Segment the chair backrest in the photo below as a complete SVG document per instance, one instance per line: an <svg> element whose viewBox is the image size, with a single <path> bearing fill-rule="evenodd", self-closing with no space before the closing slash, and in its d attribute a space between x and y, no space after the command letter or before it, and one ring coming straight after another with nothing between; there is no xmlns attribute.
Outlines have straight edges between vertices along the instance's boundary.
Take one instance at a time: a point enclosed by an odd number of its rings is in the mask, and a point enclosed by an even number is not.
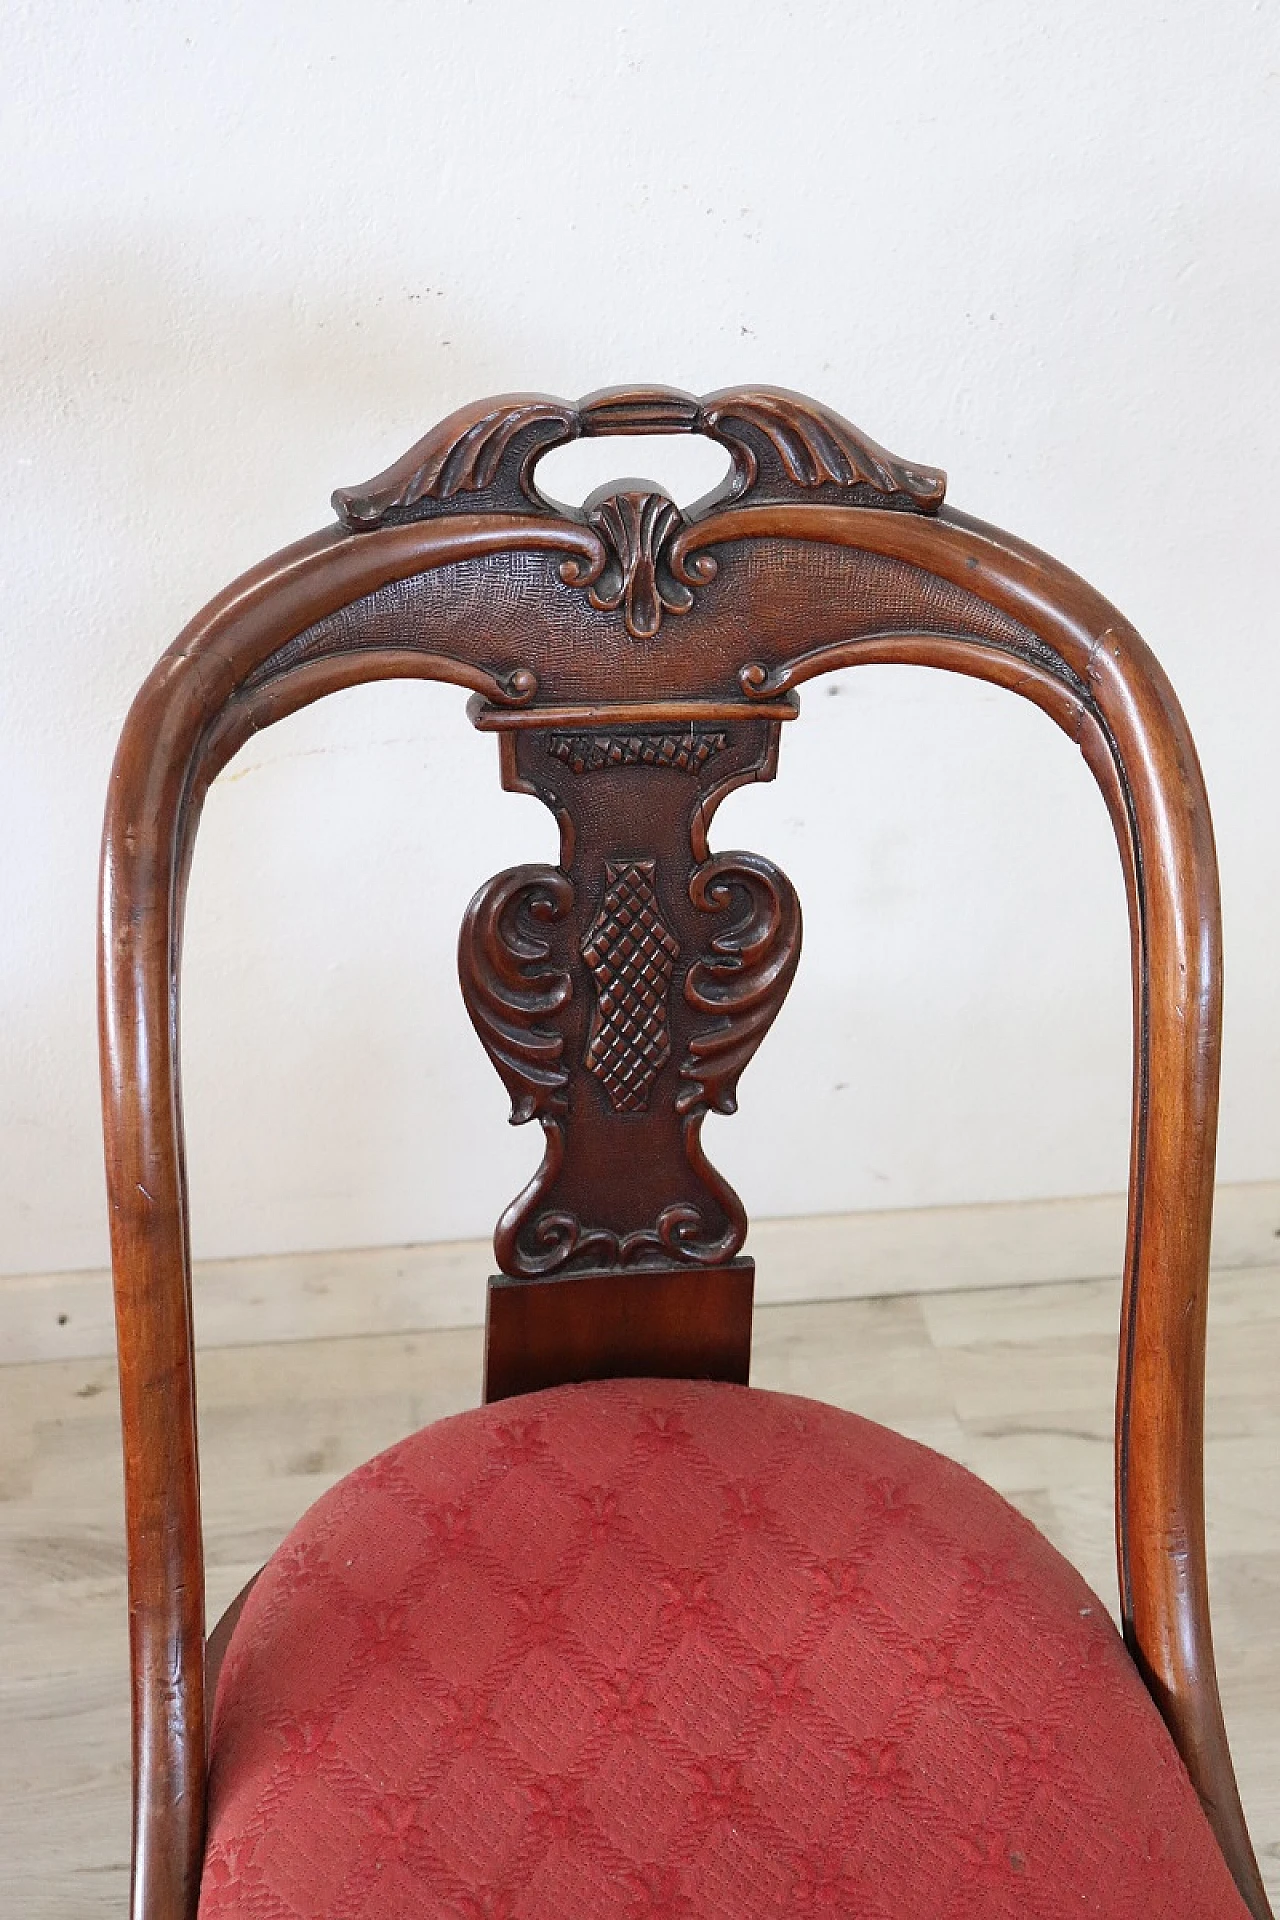
<svg viewBox="0 0 1280 1920"><path fill-rule="evenodd" d="M1119 843L1131 911L1135 1029L1131 1180L1116 1419L1117 1533L1124 1632L1177 1742L1247 1900L1265 1913L1225 1741L1210 1642L1202 1508L1203 1367L1220 1023L1219 911L1211 825L1195 751L1172 689L1140 637L1104 599L1044 554L945 507L943 474L896 459L828 409L781 389L732 389L703 398L650 387L603 392L574 405L544 396L502 396L459 411L369 484L334 495L339 524L280 553L222 593L164 655L133 704L112 775L103 854L101 1019L106 1138L124 1418L135 1699L135 1912L192 1913L203 1823L205 1739L203 1586L177 1009L184 889L202 799L211 781L250 734L341 686L386 677L428 677L472 689L471 720L497 736L504 785L541 797L561 822L560 865L515 867L482 887L464 918L459 958L466 1005L521 1121L538 1119L546 1138L540 1171L500 1218L490 1302L486 1387L489 1397L611 1371L747 1377L751 1283L744 1208L700 1144L705 1113L733 1111L737 1081L784 999L800 952L800 910L788 880L758 854L709 852L708 823L733 787L773 776L781 727L797 715L796 689L817 674L868 662L928 663L1022 693L1076 740L1104 795ZM542 497L533 470L546 450L582 436L694 432L713 437L732 457L725 485L685 512L651 484L624 480L572 510Z"/></svg>

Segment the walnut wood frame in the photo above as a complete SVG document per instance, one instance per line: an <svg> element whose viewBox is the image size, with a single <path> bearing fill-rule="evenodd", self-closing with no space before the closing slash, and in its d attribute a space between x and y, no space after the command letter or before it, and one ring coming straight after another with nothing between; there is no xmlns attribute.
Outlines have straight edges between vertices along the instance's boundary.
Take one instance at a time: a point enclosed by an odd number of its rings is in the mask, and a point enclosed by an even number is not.
<svg viewBox="0 0 1280 1920"><path fill-rule="evenodd" d="M879 661L927 664L989 680L1029 698L1077 742L1107 802L1123 862L1131 917L1135 1026L1131 1183L1117 1389L1116 1518L1123 1624L1131 1653L1171 1730L1251 1913L1270 1915L1238 1799L1215 1679L1206 1581L1202 1481L1203 1371L1218 1076L1221 971L1217 875L1210 817L1193 743L1169 682L1137 633L1081 579L1025 544L943 506L944 476L894 459L826 408L773 388L695 397L660 388L607 391L577 404L521 395L463 409L370 485L334 495L341 523L285 549L220 594L159 661L129 713L113 771L104 832L100 972L102 1074L125 1451L133 1678L135 1920L189 1920L197 1906L206 1794L206 1658L186 1183L178 1056L178 1000L184 891L207 786L251 733L337 688L381 677L425 677L472 689L475 722L500 733L505 783L544 796L562 817L561 868L533 870L543 919L499 932L501 902L462 966L470 1011L522 1118L542 1121L552 1157L569 1103L585 1131L608 1124L599 1045L589 1083L554 1024L562 1005L545 967L554 889L572 888L591 768L642 767L649 782L687 780L687 841L669 826L661 852L690 890L715 888L705 828L717 798L742 779L767 778L799 684L831 669ZM590 1189L595 1247L616 1274L627 1246L656 1283L636 1295L688 1298L674 1282L731 1272L746 1216L696 1144L703 1112L732 1109L734 1084L787 988L800 936L780 875L746 854L724 888L773 888L768 982L745 1010L670 1001L671 1032L658 1028L640 1095L644 1139L663 1137L679 1215L664 1238L621 1217L618 1195ZM542 498L532 473L541 452L577 435L706 432L731 450L727 484L686 513L647 483L623 482L573 510ZM745 934L703 960L703 984L732 994L762 948ZM517 1245L524 1216L508 1234L504 1270L533 1291L507 1318L527 1328L543 1286ZM670 744L684 730L743 746L723 762ZM632 868L644 868L616 780L610 800ZM682 1160L669 1119L682 1088ZM739 1357L709 1362L732 1376Z"/></svg>

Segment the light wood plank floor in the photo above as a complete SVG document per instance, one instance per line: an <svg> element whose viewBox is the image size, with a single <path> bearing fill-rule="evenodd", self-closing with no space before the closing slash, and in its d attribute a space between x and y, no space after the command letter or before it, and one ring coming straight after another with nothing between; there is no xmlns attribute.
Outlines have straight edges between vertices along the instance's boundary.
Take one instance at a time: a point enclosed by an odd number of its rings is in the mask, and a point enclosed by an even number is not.
<svg viewBox="0 0 1280 1920"><path fill-rule="evenodd" d="M107 1360L0 1367L0 1912L34 1920L124 1914L127 1888L128 1748L124 1575L114 1367ZM883 1421L963 1462L1008 1495L1078 1566L1113 1609L1110 1430L1118 1294L1114 1283L1091 1282L763 1309L757 1318L755 1383L816 1395ZM214 1350L201 1357L201 1410L211 1618L216 1615L303 1509L341 1473L416 1426L476 1401L481 1335L465 1330ZM1273 1898L1280 1896L1280 1480L1275 1471L1280 1423L1280 1268L1217 1275L1212 1320L1207 1459L1214 1606L1223 1689L1244 1798Z"/></svg>

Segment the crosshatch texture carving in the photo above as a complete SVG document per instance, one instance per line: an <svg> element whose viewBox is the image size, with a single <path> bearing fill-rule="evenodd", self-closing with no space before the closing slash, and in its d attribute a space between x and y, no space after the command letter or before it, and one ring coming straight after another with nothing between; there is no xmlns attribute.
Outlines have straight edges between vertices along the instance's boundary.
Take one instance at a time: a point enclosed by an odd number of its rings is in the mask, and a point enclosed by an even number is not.
<svg viewBox="0 0 1280 1920"><path fill-rule="evenodd" d="M766 388L725 390L702 399L667 388L591 395L576 406L545 396L508 396L461 411L429 434L383 474L360 487L340 489L333 496L337 511L351 530L365 532L476 506L552 510L534 482L534 468L542 453L576 438L611 433L702 432L729 448L732 468L724 486L698 508L777 497L843 500L921 514L936 513L945 495L945 476L935 469L901 461L831 410L788 390ZM694 605L696 588L714 579L719 562L696 545L696 513L687 515L659 488L601 488L576 516L594 539L588 551L563 561L559 575L569 586L585 588L593 609L621 612L625 630L633 640L654 641L667 614L686 615Z"/></svg>
<svg viewBox="0 0 1280 1920"><path fill-rule="evenodd" d="M434 677L429 662L439 656L479 660L499 687L489 701L530 707L597 702L606 683L635 707L628 732L640 729L642 702L660 702L695 674L699 700L744 702L743 670L785 671L788 685L817 650L896 633L963 636L1041 668L1087 696L1081 676L1023 621L957 582L939 578L899 555L840 549L771 534L735 545L729 562L699 593L695 620L668 622L654 642L637 645L624 641L617 615L595 612L586 594L563 583L555 554L520 550L504 556L502 567L471 556L379 586L315 620L257 664L245 685L264 691L324 662L356 668L362 659L394 660L403 674ZM760 696L777 699L777 687Z"/></svg>
<svg viewBox="0 0 1280 1920"><path fill-rule="evenodd" d="M726 733L690 727L680 733L612 732L589 734L551 734L547 750L579 775L597 772L607 767L636 765L670 767L682 773L696 773L726 744Z"/></svg>
<svg viewBox="0 0 1280 1920"><path fill-rule="evenodd" d="M647 1108L652 1081L671 1054L671 1032L667 1006L679 945L662 918L654 890L654 860L607 863L606 888L598 915L588 932L581 952L596 986L596 1006L584 1064L600 1080L615 1111L639 1113Z"/></svg>

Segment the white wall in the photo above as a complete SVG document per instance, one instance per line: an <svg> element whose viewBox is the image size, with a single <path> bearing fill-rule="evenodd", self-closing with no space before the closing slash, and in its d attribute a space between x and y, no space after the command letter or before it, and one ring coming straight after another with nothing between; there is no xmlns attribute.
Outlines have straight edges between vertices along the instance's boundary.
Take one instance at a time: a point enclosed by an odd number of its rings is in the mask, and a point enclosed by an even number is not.
<svg viewBox="0 0 1280 1920"><path fill-rule="evenodd" d="M490 391L658 380L700 389L757 378L809 389L901 453L948 468L951 500L1052 548L1118 601L1162 653L1197 731L1216 808L1228 929L1229 991L1221 1172L1236 1181L1280 1175L1277 1000L1280 642L1276 629L1280 30L1275 9L1238 0L820 4L340 4L325 0L190 7L94 0L80 7L9 6L5 23L0 352L4 474L0 750L0 1263L15 1272L104 1260L92 983L96 838L112 743L134 686L182 622L233 573L326 518L330 488L365 478L454 405ZM730 801L719 834L777 857L805 898L808 948L791 1002L712 1147L759 1214L1058 1195L1118 1188L1124 1173L1128 1010L1122 890L1101 802L1069 745L1030 707L945 677L882 670L809 692L774 786ZM222 1255L481 1233L535 1156L535 1137L505 1130L502 1093L464 1020L451 966L457 919L473 887L499 866L552 851L550 820L497 788L494 744L469 732L458 695L410 685L345 695L255 741L212 796L191 903L186 1024L197 1251ZM682 473L668 444L654 477Z"/></svg>

